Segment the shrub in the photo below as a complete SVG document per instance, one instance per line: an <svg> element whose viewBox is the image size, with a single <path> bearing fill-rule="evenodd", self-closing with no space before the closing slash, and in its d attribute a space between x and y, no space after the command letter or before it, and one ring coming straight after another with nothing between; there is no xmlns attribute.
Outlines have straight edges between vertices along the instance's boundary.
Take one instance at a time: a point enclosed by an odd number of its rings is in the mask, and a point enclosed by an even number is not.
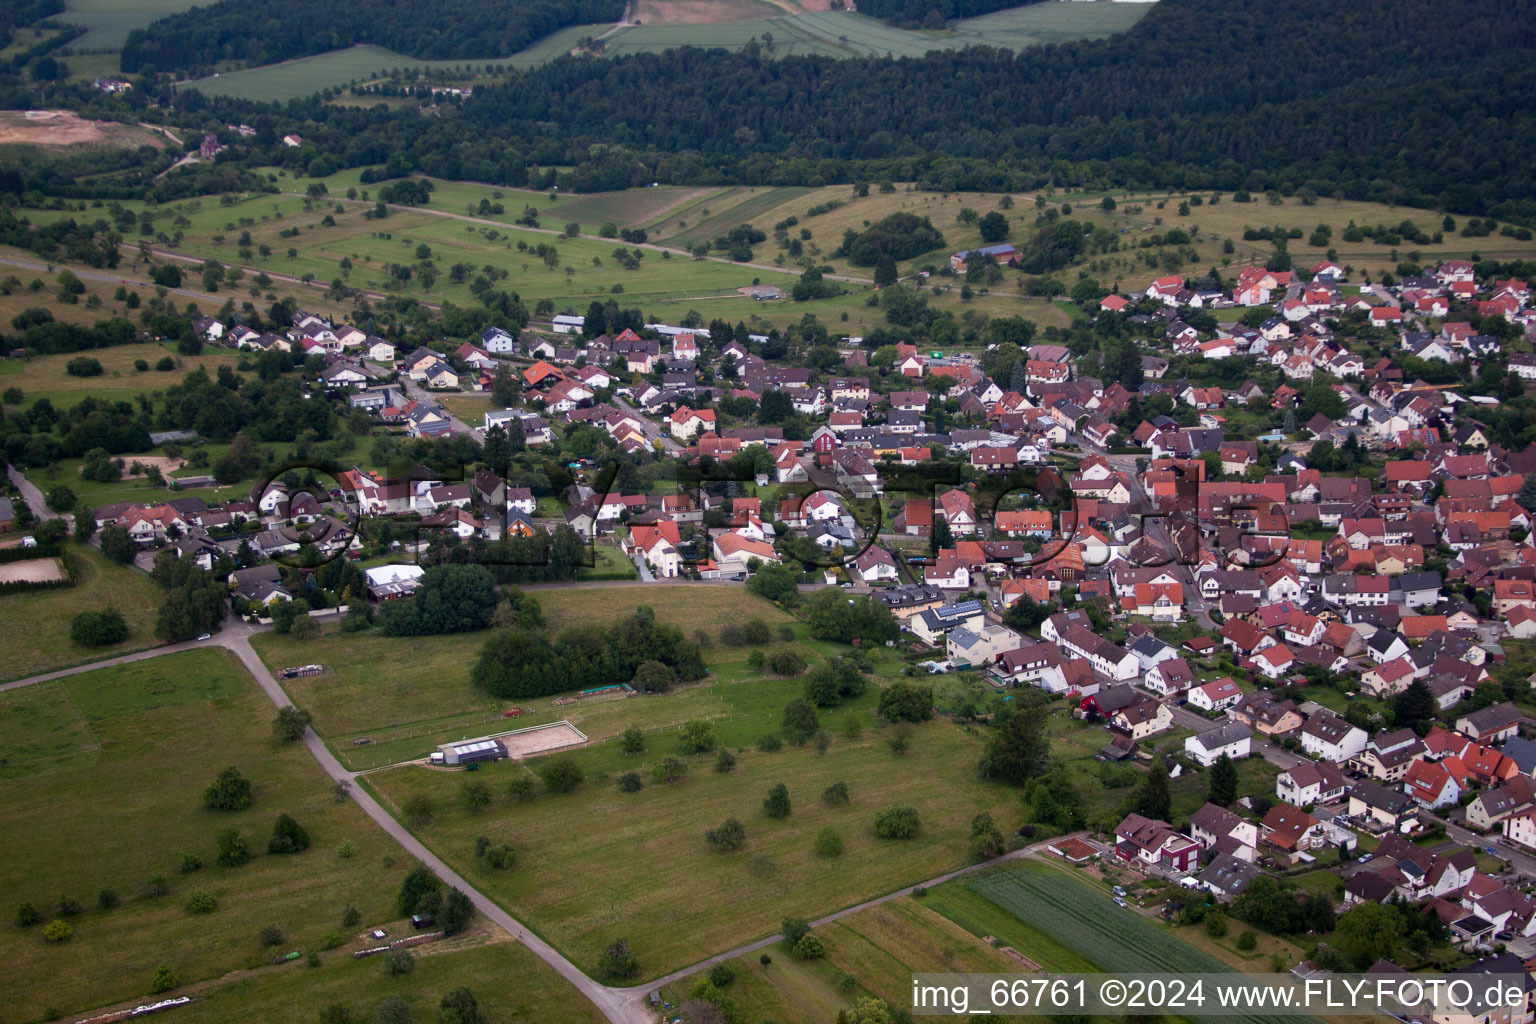
<svg viewBox="0 0 1536 1024"><path fill-rule="evenodd" d="M355 906L349 905L344 909L341 921L342 927L347 928L352 928L356 927L361 923L362 917L360 912Z"/></svg>
<svg viewBox="0 0 1536 1024"><path fill-rule="evenodd" d="M285 933L275 924L264 927L259 933L259 943L264 947L277 947L283 945L286 940Z"/></svg>
<svg viewBox="0 0 1536 1024"><path fill-rule="evenodd" d="M736 818L729 818L718 828L705 830L705 840L712 849L719 852L732 852L740 849L745 845L747 838L745 830L741 823Z"/></svg>
<svg viewBox="0 0 1536 1024"><path fill-rule="evenodd" d="M144 882L140 890L140 898L146 900L162 898L169 894L170 889L167 881L163 875L154 875Z"/></svg>
<svg viewBox="0 0 1536 1024"><path fill-rule="evenodd" d="M215 837L220 851L215 862L221 867L238 867L248 863L252 856L247 845L236 829L231 828L220 831Z"/></svg>
<svg viewBox="0 0 1536 1024"><path fill-rule="evenodd" d="M811 930L808 922L802 918L788 917L781 921L781 929L786 945L792 948Z"/></svg>
<svg viewBox="0 0 1536 1024"><path fill-rule="evenodd" d="M392 977L400 977L408 975L414 971L415 963L414 957L408 949L399 949L393 951L386 956L383 966L383 970L386 975Z"/></svg>
<svg viewBox="0 0 1536 1024"><path fill-rule="evenodd" d="M796 957L802 960L811 960L823 958L825 951L820 938L813 933L808 933L794 944L792 951Z"/></svg>
<svg viewBox="0 0 1536 1024"><path fill-rule="evenodd" d="M290 705L279 709L274 720L274 732L279 739L285 742L291 742L300 739L312 721L312 714L307 710Z"/></svg>
<svg viewBox="0 0 1536 1024"><path fill-rule="evenodd" d="M720 963L711 967L707 974L707 978L710 984L720 988L730 985L735 977L735 970L727 963Z"/></svg>
<svg viewBox="0 0 1536 1024"><path fill-rule="evenodd" d="M874 826L877 836L888 839L906 839L914 837L921 830L916 808L905 805L896 805L879 812L876 816Z"/></svg>
<svg viewBox="0 0 1536 1024"><path fill-rule="evenodd" d="M531 801L535 795L535 784L533 779L525 774L520 774L510 779L507 784L506 791L509 798L516 803L523 803Z"/></svg>
<svg viewBox="0 0 1536 1024"><path fill-rule="evenodd" d="M725 748L721 748L717 753L714 765L714 771L722 774L731 772L737 763L737 759L735 755Z"/></svg>
<svg viewBox="0 0 1536 1024"><path fill-rule="evenodd" d="M485 862L494 869L505 870L512 868L516 863L517 855L515 848L509 843L504 842L488 846L484 855Z"/></svg>
<svg viewBox="0 0 1536 1024"><path fill-rule="evenodd" d="M572 792L584 779L584 774L579 764L569 757L557 757L548 760L539 767L538 773L546 788L550 793L565 794Z"/></svg>
<svg viewBox="0 0 1536 1024"><path fill-rule="evenodd" d="M1228 933L1228 922L1224 913L1208 913L1205 919L1205 930L1207 935L1215 940L1225 937Z"/></svg>
<svg viewBox="0 0 1536 1024"><path fill-rule="evenodd" d="M230 766L220 772L214 783L205 790L204 799L205 805L211 809L229 811L238 811L250 808L252 801L252 785L235 766Z"/></svg>
<svg viewBox="0 0 1536 1024"><path fill-rule="evenodd" d="M687 755L705 753L715 750L717 746L717 741L709 722L702 720L690 720L683 725L678 747L680 753Z"/></svg>
<svg viewBox="0 0 1536 1024"><path fill-rule="evenodd" d="M184 852L181 857L179 869L182 874L189 874L200 870L203 866L203 862L197 854L190 852Z"/></svg>
<svg viewBox="0 0 1536 1024"><path fill-rule="evenodd" d="M766 753L774 753L780 751L783 746L783 741L779 736L772 734L766 734L760 738L757 745L757 749L761 752Z"/></svg>
<svg viewBox="0 0 1536 1024"><path fill-rule="evenodd" d="M770 671L777 675L787 677L797 675L806 670L807 664L805 658L792 648L785 647L777 649L768 659L767 664Z"/></svg>
<svg viewBox="0 0 1536 1024"><path fill-rule="evenodd" d="M301 852L310 846L310 839L306 830L289 815L283 812L274 823L272 835L268 845L268 852L274 854L285 854Z"/></svg>
<svg viewBox="0 0 1536 1024"><path fill-rule="evenodd" d="M791 812L791 803L787 787L784 783L780 782L771 787L763 802L764 813L769 817L775 819L787 818Z"/></svg>
<svg viewBox="0 0 1536 1024"><path fill-rule="evenodd" d="M424 827L431 822L435 814L435 803L427 793L416 793L407 799L402 808L402 814L407 824L416 828Z"/></svg>
<svg viewBox="0 0 1536 1024"><path fill-rule="evenodd" d="M842 806L848 804L850 800L849 792L846 782L838 781L827 787L821 795L822 802L829 806Z"/></svg>
<svg viewBox="0 0 1536 1024"><path fill-rule="evenodd" d="M190 914L208 914L217 909L217 899L210 893L204 890L197 890L190 894L184 905L186 912Z"/></svg>
<svg viewBox="0 0 1536 1024"><path fill-rule="evenodd" d="M103 910L109 910L118 907L121 903L121 899L116 889L108 887L100 890L98 894L98 907Z"/></svg>
<svg viewBox="0 0 1536 1024"><path fill-rule="evenodd" d="M119 643L128 638L129 629L121 614L113 608L101 611L88 611L77 613L71 622L70 640L79 646L101 647Z"/></svg>
<svg viewBox="0 0 1536 1024"><path fill-rule="evenodd" d="M71 938L73 929L69 923L61 919L55 919L44 927L43 934L45 940L51 943L61 943L67 941Z"/></svg>
<svg viewBox="0 0 1536 1024"><path fill-rule="evenodd" d="M834 827L828 826L819 831L814 843L814 850L819 856L836 857L841 855L843 851L843 842L840 832Z"/></svg>
<svg viewBox="0 0 1536 1024"><path fill-rule="evenodd" d="M151 983L151 993L156 994L165 992L176 987L178 983L176 978L170 967L166 965L160 965L155 969Z"/></svg>
<svg viewBox="0 0 1536 1024"><path fill-rule="evenodd" d="M40 912L30 903L22 903L18 908L15 919L17 927L26 928L34 926L40 922L42 918Z"/></svg>
<svg viewBox="0 0 1536 1024"><path fill-rule="evenodd" d="M60 898L56 908L56 912L59 917L72 917L77 916L83 912L83 908L77 899L65 896Z"/></svg>
<svg viewBox="0 0 1536 1024"><path fill-rule="evenodd" d="M90 377L100 375L104 372L101 364L96 358L80 356L67 361L65 368L67 374L79 377Z"/></svg>
<svg viewBox="0 0 1536 1024"><path fill-rule="evenodd" d="M687 773L687 765L680 758L669 756L663 758L653 766L653 778L658 782L672 783Z"/></svg>
<svg viewBox="0 0 1536 1024"><path fill-rule="evenodd" d="M618 788L621 792L630 793L638 792L643 788L644 784L639 774L633 771L622 773L618 778L617 783Z"/></svg>
<svg viewBox="0 0 1536 1024"><path fill-rule="evenodd" d="M355 855L356 851L356 845L349 839L343 841L337 846L336 853L337 857L341 859L349 859Z"/></svg>
<svg viewBox="0 0 1536 1024"><path fill-rule="evenodd" d="M1236 944L1237 948L1241 951L1247 952L1255 949L1257 945L1257 939L1254 932L1245 930L1237 937Z"/></svg>
<svg viewBox="0 0 1536 1024"><path fill-rule="evenodd" d="M634 976L639 970L638 962L632 953L627 938L621 937L608 946L603 955L600 966L602 975L612 980L623 980Z"/></svg>

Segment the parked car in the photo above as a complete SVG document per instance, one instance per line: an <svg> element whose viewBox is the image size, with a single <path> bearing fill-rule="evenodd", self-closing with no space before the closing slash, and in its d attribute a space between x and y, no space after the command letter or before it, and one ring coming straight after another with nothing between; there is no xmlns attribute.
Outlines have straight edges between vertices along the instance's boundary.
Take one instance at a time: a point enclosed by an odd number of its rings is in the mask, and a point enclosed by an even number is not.
<svg viewBox="0 0 1536 1024"><path fill-rule="evenodd" d="M1357 859L1359 863L1366 863L1373 859L1374 853L1367 853L1363 854Z"/></svg>
<svg viewBox="0 0 1536 1024"><path fill-rule="evenodd" d="M1124 899L1119 896L1116 896L1112 898L1115 905L1124 908L1128 907L1128 905Z"/></svg>
<svg viewBox="0 0 1536 1024"><path fill-rule="evenodd" d="M212 635L206 632L198 635L196 638L199 641L203 641L210 640Z"/></svg>
<svg viewBox="0 0 1536 1024"><path fill-rule="evenodd" d="M1114 885L1112 888L1113 895L1117 897L1122 897L1126 895L1126 891L1121 885Z"/></svg>

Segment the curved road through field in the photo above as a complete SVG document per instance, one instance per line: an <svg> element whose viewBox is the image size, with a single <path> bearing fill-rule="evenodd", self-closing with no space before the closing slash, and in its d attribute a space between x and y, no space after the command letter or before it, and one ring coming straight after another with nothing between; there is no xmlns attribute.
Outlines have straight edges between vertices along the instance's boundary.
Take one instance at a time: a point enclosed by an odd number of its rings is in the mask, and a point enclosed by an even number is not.
<svg viewBox="0 0 1536 1024"><path fill-rule="evenodd" d="M769 946L783 938L777 933L725 951L635 987L607 986L587 976L552 945L539 937L437 856L386 810L366 789L356 783L358 774L345 768L313 729L306 729L303 738L306 749L333 781L345 784L351 797L372 820L412 856L435 872L443 881L465 893L480 912L556 970L614 1024L654 1024L655 1014L647 1003L647 994L713 965ZM223 647L234 654L277 708L292 706L292 702L249 642L251 636L271 628L237 621L227 622L221 632L206 641L186 641L0 684L0 692L15 690L93 670L205 647ZM910 894L917 887L930 887L1005 861L1034 854L1046 844L1042 843L1005 854L1001 858L963 867L827 914L811 922L813 926L823 925ZM580 587L637 585L637 583L575 584Z"/></svg>

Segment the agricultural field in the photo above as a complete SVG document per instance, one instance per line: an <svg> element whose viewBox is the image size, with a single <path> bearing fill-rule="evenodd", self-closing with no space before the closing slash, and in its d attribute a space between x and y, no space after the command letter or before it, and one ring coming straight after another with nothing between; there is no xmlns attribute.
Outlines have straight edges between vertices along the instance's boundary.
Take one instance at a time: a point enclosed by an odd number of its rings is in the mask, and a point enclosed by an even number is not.
<svg viewBox="0 0 1536 1024"><path fill-rule="evenodd" d="M346 1006L353 1021L374 1021L376 1007L391 995L405 999L416 1021L434 1021L443 995L462 986L472 990L486 1019L496 1021L538 1021L553 1024L600 1024L605 1018L548 965L494 926L480 919L464 936L414 949L415 969L405 977L390 977L383 972L378 958L355 960L343 949L323 956L320 968L312 969L300 964L271 968L205 987L194 1004L175 1012L176 1019L190 1024L249 1024L253 1007L259 1007L264 1020L307 1021L314 1018L319 1007Z"/></svg>
<svg viewBox="0 0 1536 1024"><path fill-rule="evenodd" d="M397 811L420 793L436 808L430 822L417 830L424 841L586 970L592 969L606 944L627 936L647 978L776 931L783 915L813 917L964 864L970 820L988 810L1006 832L1017 826L1017 792L976 778L974 768L982 748L978 736L937 720L917 726L906 756L893 755L868 718L875 689L848 704L864 722L860 736L848 740L841 731L842 708L822 713L837 735L824 756L808 746L766 754L746 746L776 721L778 707L714 725L719 742L738 751L739 764L726 775L712 771L713 756L688 757L688 773L673 783L650 782L636 794L618 792L615 776L632 768L649 781L654 764L674 749L669 737L648 734L645 753L626 759L610 741L568 754L583 768L587 781L567 796L542 795L515 805L505 795L508 780L529 770L505 761L478 774L496 796L491 808L477 814L459 808L460 777L416 766L370 773L367 784ZM917 808L923 831L910 840L880 840L871 830L875 812L899 802ZM502 873L477 866L472 852L476 835L509 838L518 849L517 867ZM710 853L702 833L733 814L745 825L748 847L736 853ZM767 789L785 782L795 809L788 819L770 820L759 809ZM828 825L840 830L845 848L840 858L819 857L811 849L813 836ZM852 797L848 806L827 807L818 794L836 781L845 782ZM570 828L572 821L603 821L602 830ZM734 686L726 695L750 694L756 686ZM665 927L636 927L641 922L668 922Z"/></svg>
<svg viewBox="0 0 1536 1024"><path fill-rule="evenodd" d="M814 929L826 948L826 957L812 961L798 960L781 940L766 949L773 963L761 966L758 951L729 961L736 978L722 991L744 1020L831 1020L866 994L882 999L898 1010L911 1011L911 974L932 971L980 973L1009 973L1018 970L1018 963L931 909L924 900L901 898L861 911ZM664 991L675 1006L685 999L703 972L666 987Z"/></svg>
<svg viewBox="0 0 1536 1024"><path fill-rule="evenodd" d="M94 549L71 544L66 547L78 573L76 586L34 592L0 595L0 632L6 639L0 646L0 681L22 678L109 656L127 653L159 644L153 633L153 622L161 601L161 590L142 573L109 560ZM69 640L70 622L78 612L111 607L121 612L130 631L127 641L106 649L80 647Z"/></svg>
<svg viewBox="0 0 1536 1024"><path fill-rule="evenodd" d="M88 32L72 42L71 49L80 52L121 51L131 30L146 27L155 20L184 11L195 5L195 0L93 0L67 0L65 13L58 16L58 20L87 26Z"/></svg>
<svg viewBox="0 0 1536 1024"><path fill-rule="evenodd" d="M234 96L259 102L283 101L312 94L327 89L375 80L394 70L407 70L462 72L466 79L472 79L479 66L461 61L422 60L398 54L379 46L365 44L274 64L228 71L184 83L179 88L194 88L208 96Z"/></svg>
<svg viewBox="0 0 1536 1024"><path fill-rule="evenodd" d="M274 924L284 934L283 951L328 949L352 938L339 927L345 907L356 906L363 926L394 920L394 895L409 860L351 801L337 802L330 783L301 744L279 745L272 736L272 707L231 654L203 649L94 671L3 695L5 747L25 757L0 779L0 802L6 809L6 827L0 834L0 886L14 906L29 901L51 922L62 898L79 901L69 940L45 942L41 927L0 929L0 955L6 964L8 1012L25 1021L71 1013L149 993L151 975L163 963L183 985L270 962L274 953L259 940L260 930ZM216 812L203 807L203 790L224 767L233 764L254 784L254 806L242 812ZM266 839L277 814L292 814L310 834L311 849L289 857L266 854ZM244 867L217 867L214 834L227 826L239 829L256 856ZM218 903L208 915L183 909L194 892L208 892ZM97 893L114 889L122 905L102 909Z"/></svg>
<svg viewBox="0 0 1536 1024"><path fill-rule="evenodd" d="M1022 49L1043 44L1102 38L1127 30L1150 8L1144 4L1034 4L950 23L945 30L910 31L849 11L833 11L817 0L643 0L634 7L628 23L618 28L608 24L568 26L511 55L488 54L471 62L420 60L368 44L285 62L224 72L184 83L211 96L237 96L259 101L281 101L311 95L322 90L376 81L397 70L446 71L462 84L495 80L504 69L526 70L572 54L580 38L603 36L605 57L658 53L686 46L739 50L755 41L766 55L776 58L819 55L838 58L915 57L936 50L951 50L977 45ZM370 105L387 99L344 95L333 102ZM94 43L100 33L94 31L82 41ZM184 0L157 0L167 4L181 4Z"/></svg>

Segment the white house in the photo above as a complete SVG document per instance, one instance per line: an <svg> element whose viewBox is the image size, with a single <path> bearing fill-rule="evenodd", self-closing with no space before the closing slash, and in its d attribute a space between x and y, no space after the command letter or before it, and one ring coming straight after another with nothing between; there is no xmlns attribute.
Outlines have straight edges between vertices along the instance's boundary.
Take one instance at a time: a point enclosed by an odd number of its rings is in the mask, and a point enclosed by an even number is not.
<svg viewBox="0 0 1536 1024"><path fill-rule="evenodd" d="M1234 760L1248 757L1251 751L1251 731L1242 723L1233 721L1185 739L1185 753L1202 766L1209 767L1224 755Z"/></svg>
<svg viewBox="0 0 1536 1024"><path fill-rule="evenodd" d="M1326 709L1311 716L1303 727L1300 739L1303 749L1317 759L1335 763L1342 763L1363 751L1369 740L1368 733Z"/></svg>
<svg viewBox="0 0 1536 1024"><path fill-rule="evenodd" d="M1303 762L1278 775L1276 783L1276 792L1279 799L1294 806L1301 807L1330 803L1342 799L1348 789L1346 778L1337 766L1327 763L1312 764Z"/></svg>

